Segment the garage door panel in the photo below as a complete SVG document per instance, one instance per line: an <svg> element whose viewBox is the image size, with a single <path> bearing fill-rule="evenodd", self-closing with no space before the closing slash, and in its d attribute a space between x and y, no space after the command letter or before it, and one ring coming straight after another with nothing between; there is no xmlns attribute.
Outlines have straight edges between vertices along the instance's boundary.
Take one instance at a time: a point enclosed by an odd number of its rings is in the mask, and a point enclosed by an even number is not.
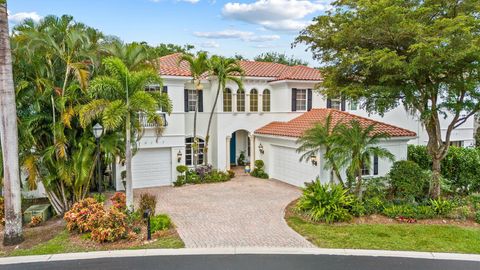
<svg viewBox="0 0 480 270"><path fill-rule="evenodd" d="M170 148L157 148L155 149L140 149L133 158L132 163L132 167L133 187L136 188L163 186L170 185L172 177L171 174L171 152Z"/></svg>
<svg viewBox="0 0 480 270"><path fill-rule="evenodd" d="M304 186L304 182L309 182L315 179L319 174L319 170L318 166L313 166L310 162L304 161L300 162L299 160L302 154L297 153L295 148L292 148L280 146L272 146L272 171L271 173L273 178L283 181L296 186Z"/></svg>

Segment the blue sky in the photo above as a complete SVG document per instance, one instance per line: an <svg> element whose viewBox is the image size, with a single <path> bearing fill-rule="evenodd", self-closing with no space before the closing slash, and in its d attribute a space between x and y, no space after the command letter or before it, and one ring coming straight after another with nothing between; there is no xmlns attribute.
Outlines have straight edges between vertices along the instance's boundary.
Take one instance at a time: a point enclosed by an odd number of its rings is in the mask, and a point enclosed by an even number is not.
<svg viewBox="0 0 480 270"><path fill-rule="evenodd" d="M199 49L227 56L233 56L236 52L249 58L264 52L273 51L284 53L306 60L314 67L320 64L311 59L311 53L304 51L305 47L300 46L291 50L291 44L301 28L307 25L313 17L322 14L329 7L328 3L332 0L249 0L245 1L195 0L16 0L8 2L8 7L11 26L28 17L38 20L49 14L59 15L68 14L73 15L76 20L97 28L106 34L117 36L126 41L146 41L153 45L160 43L191 44Z"/></svg>

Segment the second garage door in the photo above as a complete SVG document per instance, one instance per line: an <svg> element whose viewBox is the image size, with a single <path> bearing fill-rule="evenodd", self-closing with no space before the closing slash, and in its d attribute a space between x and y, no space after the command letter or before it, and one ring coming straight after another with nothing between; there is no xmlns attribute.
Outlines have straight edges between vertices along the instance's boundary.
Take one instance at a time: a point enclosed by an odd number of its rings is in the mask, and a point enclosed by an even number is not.
<svg viewBox="0 0 480 270"><path fill-rule="evenodd" d="M271 176L276 179L283 181L296 186L304 186L304 182L309 182L315 179L319 174L319 166L313 166L310 162L304 161L300 162L299 160L301 155L297 153L295 148L291 148L287 147L272 145L272 153Z"/></svg>
<svg viewBox="0 0 480 270"><path fill-rule="evenodd" d="M140 149L133 158L132 165L133 187L136 188L163 186L171 185L172 181L171 168L171 148L156 148L154 149Z"/></svg>

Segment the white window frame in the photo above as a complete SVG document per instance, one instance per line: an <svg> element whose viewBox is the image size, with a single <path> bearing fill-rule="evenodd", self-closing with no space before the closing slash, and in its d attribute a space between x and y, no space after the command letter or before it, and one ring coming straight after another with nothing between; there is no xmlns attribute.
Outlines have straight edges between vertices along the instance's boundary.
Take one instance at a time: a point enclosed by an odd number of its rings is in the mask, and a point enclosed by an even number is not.
<svg viewBox="0 0 480 270"><path fill-rule="evenodd" d="M194 158L193 154L193 150L192 146L194 137L187 137L185 140L185 164L188 166L193 166L193 158ZM198 158L198 164L196 165L200 165L203 164L204 160L204 149L205 143L203 139L197 137L199 141Z"/></svg>
<svg viewBox="0 0 480 270"><path fill-rule="evenodd" d="M307 104L308 94L307 89L298 89L294 92L296 93L295 99L296 101L295 103L296 107L296 111L306 111L307 109ZM299 95L301 95L300 99L299 96Z"/></svg>
<svg viewBox="0 0 480 270"><path fill-rule="evenodd" d="M192 90L188 89L187 92L188 96L187 97L187 108L189 112L195 111L198 103L197 90Z"/></svg>

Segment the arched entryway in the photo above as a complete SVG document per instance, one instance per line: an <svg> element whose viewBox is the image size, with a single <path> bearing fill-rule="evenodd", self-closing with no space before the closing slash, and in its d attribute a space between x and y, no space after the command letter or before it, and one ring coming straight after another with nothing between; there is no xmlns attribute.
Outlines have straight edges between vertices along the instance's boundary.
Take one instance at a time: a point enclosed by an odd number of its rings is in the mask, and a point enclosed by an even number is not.
<svg viewBox="0 0 480 270"><path fill-rule="evenodd" d="M252 133L244 129L240 129L231 133L227 138L227 169L236 166L243 166L250 165L252 160L254 159L253 146L253 138Z"/></svg>

